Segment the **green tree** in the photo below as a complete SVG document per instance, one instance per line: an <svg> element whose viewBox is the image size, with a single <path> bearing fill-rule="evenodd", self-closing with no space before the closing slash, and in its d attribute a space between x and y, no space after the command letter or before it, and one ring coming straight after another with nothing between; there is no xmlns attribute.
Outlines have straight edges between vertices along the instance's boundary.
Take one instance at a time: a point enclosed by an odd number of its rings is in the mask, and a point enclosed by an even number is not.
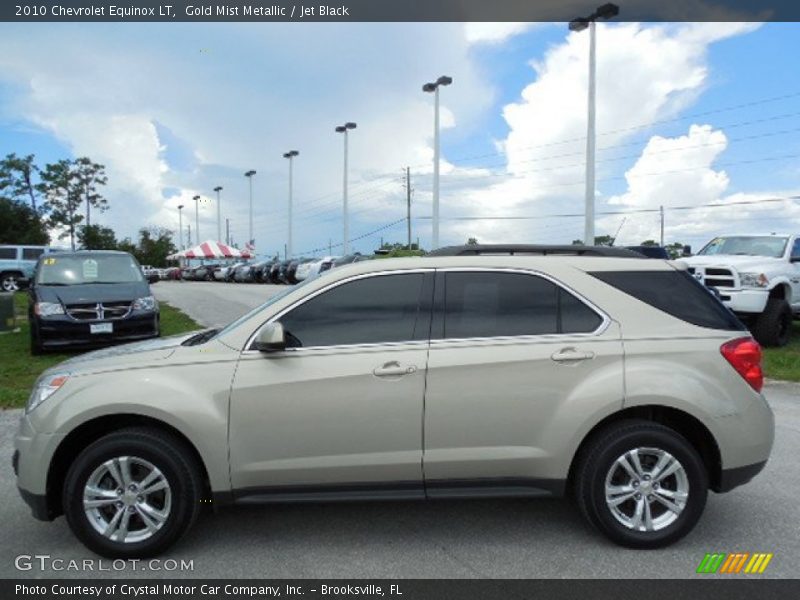
<svg viewBox="0 0 800 600"><path fill-rule="evenodd" d="M120 251L127 252L135 256L138 254L138 249L135 243L132 242L130 238L125 238L118 242L116 249Z"/></svg>
<svg viewBox="0 0 800 600"><path fill-rule="evenodd" d="M0 244L18 244L47 245L51 241L46 224L39 213L26 204L4 197L0 197Z"/></svg>
<svg viewBox="0 0 800 600"><path fill-rule="evenodd" d="M116 250L118 245L114 232L111 228L88 224L81 227L77 234L78 240L82 248L92 250Z"/></svg>
<svg viewBox="0 0 800 600"><path fill-rule="evenodd" d="M28 155L24 157L19 157L14 153L10 153L0 163L0 194L16 201L29 200L31 208L34 212L38 212L36 193L36 186L33 182L34 175L38 173L39 169L34 163L34 155Z"/></svg>
<svg viewBox="0 0 800 600"><path fill-rule="evenodd" d="M595 236L594 241L595 246L613 246L615 241L615 237L608 235L604 235L600 236Z"/></svg>
<svg viewBox="0 0 800 600"><path fill-rule="evenodd" d="M139 262L157 267L165 267L167 262L166 257L176 251L177 249L172 240L173 232L165 228L157 227L151 227L147 228L142 228L139 233L139 240L134 254Z"/></svg>
<svg viewBox="0 0 800 600"><path fill-rule="evenodd" d="M684 244L680 242L675 242L664 246L669 255L671 259L675 259L683 256Z"/></svg>
<svg viewBox="0 0 800 600"><path fill-rule="evenodd" d="M655 241L655 240L649 239L644 241L639 245L647 247L652 247L659 246L658 242Z"/></svg>
<svg viewBox="0 0 800 600"><path fill-rule="evenodd" d="M93 207L102 212L108 209L108 200L99 193L98 187L106 185L107 181L104 165L92 162L88 157L82 157L75 160L72 164L71 168L73 181L76 191L82 198L85 203L86 215L86 226L91 225L91 208Z"/></svg>
<svg viewBox="0 0 800 600"><path fill-rule="evenodd" d="M48 224L55 228L62 227L66 229L59 236L59 240L69 236L72 250L75 249L76 228L84 218L78 212L81 202L81 198L74 183L71 160L63 159L55 163L47 164L41 174L40 192L45 196L50 209Z"/></svg>
<svg viewBox="0 0 800 600"><path fill-rule="evenodd" d="M473 237L469 237L466 243L468 245L478 245L479 242L478 242L477 238Z"/></svg>

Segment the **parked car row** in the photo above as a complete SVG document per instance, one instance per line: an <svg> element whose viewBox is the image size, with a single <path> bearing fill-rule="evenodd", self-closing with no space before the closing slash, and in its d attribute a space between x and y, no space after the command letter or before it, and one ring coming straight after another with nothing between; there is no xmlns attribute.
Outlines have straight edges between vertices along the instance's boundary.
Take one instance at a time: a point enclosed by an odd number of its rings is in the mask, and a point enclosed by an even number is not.
<svg viewBox="0 0 800 600"><path fill-rule="evenodd" d="M294 284L309 278L315 277L337 266L374 258L356 253L343 256L327 256L320 258L315 257L282 260L277 258L253 262L241 262L225 264L206 264L177 268L177 273L169 269L165 270L176 274L162 276L162 279L181 279L189 281L213 281L245 283Z"/></svg>

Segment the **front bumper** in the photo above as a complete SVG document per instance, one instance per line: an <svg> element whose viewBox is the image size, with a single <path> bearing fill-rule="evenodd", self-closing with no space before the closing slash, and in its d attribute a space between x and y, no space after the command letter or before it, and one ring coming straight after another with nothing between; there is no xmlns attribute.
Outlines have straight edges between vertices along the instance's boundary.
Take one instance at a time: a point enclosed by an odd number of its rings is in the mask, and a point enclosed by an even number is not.
<svg viewBox="0 0 800 600"><path fill-rule="evenodd" d="M763 312L766 306L769 296L769 290L743 289L738 290L722 288L716 288L723 303L731 310L735 313L748 314L759 314Z"/></svg>
<svg viewBox="0 0 800 600"><path fill-rule="evenodd" d="M105 321L78 321L66 316L38 318L35 325L38 337L43 347L48 348L59 348L76 346L85 347L105 345L114 343L141 340L159 336L159 318L157 312L134 313L124 318ZM91 324L112 323L113 333L91 333Z"/></svg>
<svg viewBox="0 0 800 600"><path fill-rule="evenodd" d="M15 440L15 447L12 462L19 492L23 499L31 508L34 517L40 520L51 520L57 516L48 500L47 480L51 462L56 450L65 437L63 434L47 434L36 431L33 427L28 416L24 415L21 419L19 427Z"/></svg>

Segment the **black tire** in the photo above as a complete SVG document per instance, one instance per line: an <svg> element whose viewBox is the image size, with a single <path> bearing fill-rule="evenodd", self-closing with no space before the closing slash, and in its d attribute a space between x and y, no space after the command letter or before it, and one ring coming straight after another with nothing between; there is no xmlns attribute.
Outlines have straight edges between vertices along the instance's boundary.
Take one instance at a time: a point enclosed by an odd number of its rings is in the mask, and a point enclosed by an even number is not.
<svg viewBox="0 0 800 600"><path fill-rule="evenodd" d="M182 537L195 521L200 511L203 486L198 466L190 450L179 440L168 434L155 429L137 427L116 431L96 441L83 450L69 468L63 489L62 500L65 515L71 529L83 544L99 555L112 558L144 558L157 555L165 551ZM159 469L170 486L171 496L171 506L166 519L160 529L144 540L125 543L108 539L95 529L84 510L83 497L84 488L91 474L106 461L121 456L129 456L148 461Z"/></svg>
<svg viewBox="0 0 800 600"><path fill-rule="evenodd" d="M763 346L771 347L787 345L791 337L792 316L791 308L786 300L778 298L770 298L763 313L756 318L751 329L756 340Z"/></svg>
<svg viewBox="0 0 800 600"><path fill-rule="evenodd" d="M585 518L613 542L623 546L639 549L651 549L665 547L679 540L691 531L701 516L706 503L708 487L708 475L702 459L692 445L683 437L673 430L658 424L642 420L627 420L615 424L599 432L589 441L578 460L574 482L575 499ZM672 455L682 466L688 483L688 497L682 510L674 521L657 530L641 531L630 528L615 517L606 501L606 479L618 459L631 450L644 448L665 451ZM662 511L668 518L673 514L656 501L648 502L649 495L645 494L644 502L649 505L648 511ZM663 480L664 490L670 486L671 476ZM631 506L635 506L635 500L629 500Z"/></svg>

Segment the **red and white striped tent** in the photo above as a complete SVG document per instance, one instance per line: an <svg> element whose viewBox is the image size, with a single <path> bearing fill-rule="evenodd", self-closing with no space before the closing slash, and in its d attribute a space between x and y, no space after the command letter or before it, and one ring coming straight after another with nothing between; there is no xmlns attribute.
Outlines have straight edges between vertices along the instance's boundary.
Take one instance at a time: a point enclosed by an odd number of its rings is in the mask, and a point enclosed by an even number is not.
<svg viewBox="0 0 800 600"><path fill-rule="evenodd" d="M243 250L240 250L217 241L208 240L195 247L170 255L168 258L173 260L181 258L194 259L214 259L237 258L244 258L248 259L253 257L251 250L247 248Z"/></svg>

